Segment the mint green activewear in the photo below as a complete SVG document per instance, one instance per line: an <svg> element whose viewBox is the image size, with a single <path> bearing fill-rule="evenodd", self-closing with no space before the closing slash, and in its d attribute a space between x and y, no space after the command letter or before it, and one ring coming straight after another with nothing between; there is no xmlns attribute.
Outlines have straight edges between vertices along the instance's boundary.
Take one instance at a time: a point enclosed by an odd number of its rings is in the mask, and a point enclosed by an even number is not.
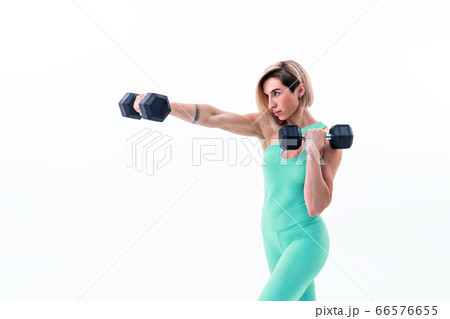
<svg viewBox="0 0 450 319"><path fill-rule="evenodd" d="M270 277L259 296L258 300L275 300L310 301L316 299L315 292L314 279L323 267L328 257L329 245L329 237L325 223L320 215L315 217L309 216L305 202L304 191L306 172L306 153L304 149L297 157L290 159L283 159L282 154L283 150L277 142L268 147L264 152L264 161L263 165L265 197L262 210L261 225L265 253L270 273ZM309 129L327 127L321 122L316 123L301 129L303 135Z"/></svg>

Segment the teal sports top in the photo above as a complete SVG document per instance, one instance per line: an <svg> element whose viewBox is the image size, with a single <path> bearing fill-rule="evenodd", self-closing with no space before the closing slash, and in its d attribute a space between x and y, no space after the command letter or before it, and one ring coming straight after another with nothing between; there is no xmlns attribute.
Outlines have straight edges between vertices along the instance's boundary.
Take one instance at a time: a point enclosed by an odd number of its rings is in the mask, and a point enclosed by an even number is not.
<svg viewBox="0 0 450 319"><path fill-rule="evenodd" d="M265 196L262 211L261 226L267 229L282 230L294 227L300 225L305 225L314 220L322 218L320 215L313 217L310 216L307 209L304 196L304 189L306 173L306 160L307 154L304 148L297 157L286 159L282 157L283 150L277 141L267 147L263 153L263 167ZM319 122L301 129L302 134L305 134L308 129L319 128L323 129L327 126L319 121Z"/></svg>

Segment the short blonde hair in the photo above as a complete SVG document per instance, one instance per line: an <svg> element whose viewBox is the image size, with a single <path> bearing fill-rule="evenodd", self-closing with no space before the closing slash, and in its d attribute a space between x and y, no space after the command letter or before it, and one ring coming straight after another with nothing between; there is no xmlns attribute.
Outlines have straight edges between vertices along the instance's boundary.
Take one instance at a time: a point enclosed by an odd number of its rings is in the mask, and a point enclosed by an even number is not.
<svg viewBox="0 0 450 319"><path fill-rule="evenodd" d="M264 95L263 86L266 80L270 78L277 78L284 86L288 87L291 93L295 92L296 89L300 83L304 83L305 87L305 94L300 99L298 107L303 108L312 106L313 100L313 91L310 79L305 69L298 63L292 60L287 60L285 61L281 61L274 64L267 68L259 79L256 90L256 100L259 111L263 114L261 117L263 122L271 127L272 129L277 130L280 125L286 125L286 120L281 121L271 112L266 112L268 109L268 98Z"/></svg>

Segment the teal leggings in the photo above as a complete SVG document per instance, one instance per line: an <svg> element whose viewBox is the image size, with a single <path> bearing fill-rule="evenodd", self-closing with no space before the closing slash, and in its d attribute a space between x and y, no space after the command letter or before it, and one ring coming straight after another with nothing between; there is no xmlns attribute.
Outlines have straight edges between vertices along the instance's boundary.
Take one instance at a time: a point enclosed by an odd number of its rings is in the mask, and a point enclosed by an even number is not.
<svg viewBox="0 0 450 319"><path fill-rule="evenodd" d="M275 230L268 228L262 228L263 234L264 249L269 268L270 276L261 293L258 300L298 301L312 301L316 300L314 279L323 267L328 257L329 245L329 238L327 229L325 223L321 217L317 216L311 221L304 225L300 226L297 224L281 230Z"/></svg>

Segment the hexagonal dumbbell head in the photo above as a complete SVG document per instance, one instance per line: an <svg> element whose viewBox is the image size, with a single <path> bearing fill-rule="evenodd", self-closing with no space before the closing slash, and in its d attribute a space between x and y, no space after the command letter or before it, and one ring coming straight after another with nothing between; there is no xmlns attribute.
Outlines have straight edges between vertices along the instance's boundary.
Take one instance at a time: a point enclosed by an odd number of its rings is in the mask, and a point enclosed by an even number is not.
<svg viewBox="0 0 450 319"><path fill-rule="evenodd" d="M168 116L171 111L170 104L167 97L163 95L154 93L147 93L144 97L139 104L142 116L145 119L162 122Z"/></svg>
<svg viewBox="0 0 450 319"><path fill-rule="evenodd" d="M351 147L353 140L353 133L351 128L350 125L344 124L339 124L332 126L329 131L332 137L331 136L330 144L333 149L346 149Z"/></svg>
<svg viewBox="0 0 450 319"><path fill-rule="evenodd" d="M300 128L296 125L284 125L279 131L279 137L278 135L280 147L284 150L291 150L300 148L300 147L302 143L302 134Z"/></svg>
<svg viewBox="0 0 450 319"><path fill-rule="evenodd" d="M126 93L122 99L120 100L119 105L122 115L125 117L137 119L141 119L141 115L135 110L133 106L135 100L138 95L139 94L131 93Z"/></svg>

